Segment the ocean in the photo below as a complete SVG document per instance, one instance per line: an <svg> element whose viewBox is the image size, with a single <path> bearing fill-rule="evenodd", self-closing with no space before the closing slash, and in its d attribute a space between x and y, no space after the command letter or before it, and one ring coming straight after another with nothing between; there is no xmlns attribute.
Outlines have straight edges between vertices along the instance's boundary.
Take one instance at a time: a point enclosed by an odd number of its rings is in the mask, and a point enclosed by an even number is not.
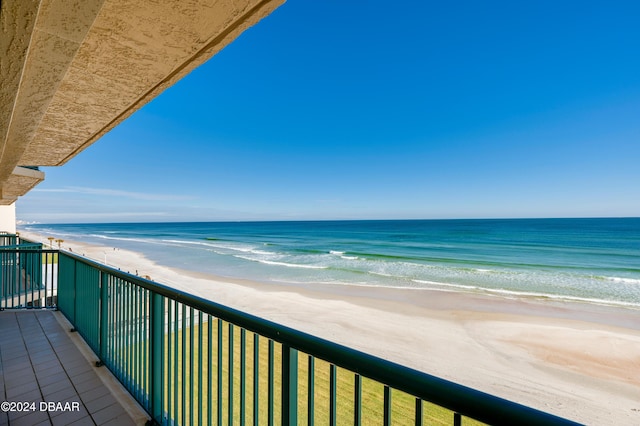
<svg viewBox="0 0 640 426"><path fill-rule="evenodd" d="M524 297L616 305L640 309L640 218L585 218L578 219L406 220L261 222L147 223L24 225L22 229L59 238L136 251L160 264L220 276L296 286L350 285L458 291L490 294L509 298Z"/></svg>

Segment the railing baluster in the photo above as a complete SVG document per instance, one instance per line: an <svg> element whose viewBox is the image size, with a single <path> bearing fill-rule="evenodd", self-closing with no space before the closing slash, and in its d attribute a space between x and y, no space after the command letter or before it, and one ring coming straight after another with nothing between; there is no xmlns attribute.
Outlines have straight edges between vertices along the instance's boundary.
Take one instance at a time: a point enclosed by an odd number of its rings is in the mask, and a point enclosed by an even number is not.
<svg viewBox="0 0 640 426"><path fill-rule="evenodd" d="M355 374L354 377L354 425L359 426L361 425L362 417L362 379L359 374Z"/></svg>
<svg viewBox="0 0 640 426"><path fill-rule="evenodd" d="M108 310L107 330L109 343L108 347L109 355L108 353L109 364L109 368L111 368L115 375L118 376L117 371L117 361L118 357L117 346L117 311L115 307L117 306L117 291L116 284L113 277L108 277L107 281L108 285L107 290L108 292L107 296L109 309Z"/></svg>
<svg viewBox="0 0 640 426"><path fill-rule="evenodd" d="M122 281L119 279L117 279L118 293L118 302L116 305L116 310L118 317L117 329L116 331L118 338L118 347L117 351L118 359L118 365L119 377L123 382L123 377L125 372L122 363L123 358L124 360L124 351L125 347L124 342L124 331L123 327L124 323L124 290Z"/></svg>
<svg viewBox="0 0 640 426"><path fill-rule="evenodd" d="M459 413L455 412L454 411L453 420L453 425L456 426L461 426L462 424L462 417Z"/></svg>
<svg viewBox="0 0 640 426"><path fill-rule="evenodd" d="M179 310L179 302L174 301L174 392L173 396L174 400L174 414L173 419L174 423L177 422L180 417L181 413L181 409L179 405L179 395L180 391L179 376Z"/></svg>
<svg viewBox="0 0 640 426"><path fill-rule="evenodd" d="M53 292L49 292L49 283L53 283L54 279L53 268L53 253L45 253L46 262L45 267L45 273L43 278L44 296L44 307L51 307L54 305L53 301L53 297L49 298L47 294L52 293L49 295L53 296Z"/></svg>
<svg viewBox="0 0 640 426"><path fill-rule="evenodd" d="M59 264L59 262L54 263L54 259L55 254L53 253L46 252L46 260L45 275L43 285L44 285L45 307L54 307L57 305L57 301L54 301L54 297L53 288L54 284L59 276L57 273L56 269Z"/></svg>
<svg viewBox="0 0 640 426"><path fill-rule="evenodd" d="M48 256L45 252L44 257L40 255L40 263L39 267L44 270L44 274L38 273L36 267L39 265L31 265L32 273L32 277L37 273L38 280L33 283L37 286L37 295L38 293L37 301L37 305L33 306L46 307L46 296L44 301L42 298L42 290L43 284L42 280L44 279L44 283L46 284L47 275L48 268L47 267L47 260ZM45 296L46 294L46 285L45 286Z"/></svg>
<svg viewBox="0 0 640 426"><path fill-rule="evenodd" d="M118 341L119 337L118 328L118 291L116 278L107 275L107 302L108 306L107 331L109 343L108 348L109 352L108 356L109 368L112 368L116 376L118 376L118 363L120 355L118 352Z"/></svg>
<svg viewBox="0 0 640 426"><path fill-rule="evenodd" d="M229 426L233 426L234 396L233 388L234 368L234 328L232 323L228 323L228 351L229 349L228 359L228 424Z"/></svg>
<svg viewBox="0 0 640 426"><path fill-rule="evenodd" d="M5 302L4 307L8 309L13 307L14 292L15 288L14 289L15 284L11 272L13 271L10 267L13 255L15 254L8 252L3 254L3 260L2 264L3 268L3 283L6 283L4 291Z"/></svg>
<svg viewBox="0 0 640 426"><path fill-rule="evenodd" d="M138 380L138 352L139 350L137 338L138 333L137 329L138 325L137 320L138 302L139 304L137 286L135 286L131 283L129 283L131 295L131 303L129 327L129 332L131 344L130 354L131 370L130 374L131 380L131 388L134 392L137 392L140 384Z"/></svg>
<svg viewBox="0 0 640 426"><path fill-rule="evenodd" d="M113 334L112 330L113 320L113 295L112 297L113 290L110 282L110 278L107 276L104 283L105 285L104 292L105 290L104 307L104 321L101 327L104 327L104 335L106 340L105 351L105 358L108 362L108 368L113 369L113 363L114 354L113 343Z"/></svg>
<svg viewBox="0 0 640 426"><path fill-rule="evenodd" d="M2 301L0 301L0 309L6 309L10 308L9 303L10 296L13 292L9 290L13 284L10 278L9 270L8 266L10 261L9 262L9 257L12 253L3 251L0 255L1 262L2 268Z"/></svg>
<svg viewBox="0 0 640 426"><path fill-rule="evenodd" d="M100 350L99 357L102 362L108 365L110 365L108 353L108 303L108 276L106 272L102 272L101 275L100 300L100 321L99 325L100 335Z"/></svg>
<svg viewBox="0 0 640 426"><path fill-rule="evenodd" d="M150 321L150 298L152 297L152 293L144 288L143 295L143 314L142 319L144 327L142 337L144 343L145 341L144 352L142 362L143 377L142 379L145 386L147 397L148 399L150 397L148 389L151 388L150 382L151 380L148 366L151 350L149 342L151 333L150 329L152 325ZM163 342L164 348L163 353L167 353L168 341L168 325L165 324L166 312L168 308L168 300L163 298L165 307L162 315L163 331ZM163 356L163 382L167 382L168 364L165 365ZM166 406L165 398L163 398L163 407L162 412L164 417Z"/></svg>
<svg viewBox="0 0 640 426"><path fill-rule="evenodd" d="M218 369L217 374L217 394L218 398L217 405L217 425L220 426L223 424L223 367L223 325L222 320L218 318L217 323L218 328L217 329L218 332L217 337L218 342L217 353L217 365Z"/></svg>
<svg viewBox="0 0 640 426"><path fill-rule="evenodd" d="M173 379L173 354L174 348L172 335L173 327L173 311L174 301L168 299L167 316L167 375L167 391L165 395L166 401L166 410L168 423L171 424L173 417L173 405L172 396L175 391L175 385Z"/></svg>
<svg viewBox="0 0 640 426"><path fill-rule="evenodd" d="M307 420L308 426L314 426L314 418L315 410L314 403L315 381L315 358L309 354L308 359L308 380L307 411Z"/></svg>
<svg viewBox="0 0 640 426"><path fill-rule="evenodd" d="M182 411L181 422L182 426L186 424L186 418L188 409L187 404L187 356L186 358L187 350L187 331L185 328L187 324L187 306L181 303L182 321L180 328L182 336L181 359L181 405Z"/></svg>
<svg viewBox="0 0 640 426"><path fill-rule="evenodd" d="M133 378L135 394L139 397L135 399L141 400L142 390L144 386L142 382L142 359L141 355L143 350L142 347L142 340L140 336L142 332L142 325L141 321L142 317L141 311L142 307L142 297L140 294L140 288L136 285L132 285L133 291L133 297L134 301L133 306L133 330L130 331L133 336L133 362Z"/></svg>
<svg viewBox="0 0 640 426"><path fill-rule="evenodd" d="M162 424L163 410L162 404L163 400L164 385L163 380L164 348L164 298L157 293L153 293L151 300L150 320L151 324L151 354L150 358L151 380L151 393L150 398L152 418L159 424Z"/></svg>
<svg viewBox="0 0 640 426"><path fill-rule="evenodd" d="M298 351L286 344L282 344L281 348L282 352L281 357L282 367L281 371L282 379L282 391L281 395L282 401L282 425L293 425L297 424L297 397L298 391L297 387L298 377Z"/></svg>
<svg viewBox="0 0 640 426"><path fill-rule="evenodd" d="M139 368L138 361L138 353L140 349L138 345L138 314L140 305L138 287L131 284L132 301L131 312L130 331L132 343L132 347L131 351L132 355L132 388L137 394L140 384L138 377Z"/></svg>
<svg viewBox="0 0 640 426"><path fill-rule="evenodd" d="M202 311L198 311L198 370L196 376L198 379L198 425L203 425L203 382L205 378L203 370L203 353L204 349L203 340L203 336L204 332L203 327L203 315Z"/></svg>
<svg viewBox="0 0 640 426"><path fill-rule="evenodd" d="M130 283L128 283L129 287L130 299L129 313L128 330L130 352L129 353L130 373L129 371L130 383L131 383L130 388L135 389L136 384L135 380L136 374L135 349L136 348L135 339L135 333L133 332L133 328L135 324L135 302L136 304L134 286Z"/></svg>
<svg viewBox="0 0 640 426"><path fill-rule="evenodd" d="M259 353L259 335L256 333L254 333L254 345L253 368L254 368L253 375L253 422L254 426L257 426L259 421L259 400L260 402L259 393L259 366L260 362Z"/></svg>
<svg viewBox="0 0 640 426"><path fill-rule="evenodd" d="M6 274L6 269L5 265L7 264L6 257L9 253L4 251L0 253L0 297L1 295L0 302L0 311L3 310L7 307L6 304L8 293L7 288L10 282Z"/></svg>
<svg viewBox="0 0 640 426"><path fill-rule="evenodd" d="M337 423L336 397L337 393L337 368L334 364L330 364L330 377L329 414L329 421L331 426L335 426Z"/></svg>
<svg viewBox="0 0 640 426"><path fill-rule="evenodd" d="M129 389L133 387L132 372L133 374L133 359L132 355L133 349L133 345L131 333L132 312L133 304L133 299L132 287L129 282L126 282L126 305L125 310L126 320L125 325L126 329L125 333L126 339L127 354L125 363L126 369L126 376Z"/></svg>
<svg viewBox="0 0 640 426"><path fill-rule="evenodd" d="M196 376L194 372L195 362L194 339L195 335L194 312L194 308L190 306L189 311L189 346L188 350L189 368L188 372L189 390L189 408L188 412L189 418L189 425L193 425L196 410L195 403L195 392L194 388Z"/></svg>
<svg viewBox="0 0 640 426"><path fill-rule="evenodd" d="M211 315L207 315L208 322L207 332L208 330L208 348L207 357L208 377L207 388L208 392L207 425L212 426L213 424L213 391L212 387L213 383L213 318Z"/></svg>
<svg viewBox="0 0 640 426"><path fill-rule="evenodd" d="M243 327L241 330L240 353L240 418L240 425L244 426L246 418L245 419L246 391L246 331Z"/></svg>
<svg viewBox="0 0 640 426"><path fill-rule="evenodd" d="M137 346L138 384L139 400L146 400L146 393L150 394L151 380L148 384L145 380L146 367L145 363L147 359L151 357L152 348L147 349L147 343L150 343L150 337L151 333L149 333L149 340L145 334L147 316L144 309L145 303L144 292L142 288L136 286L138 290L139 305L137 310L136 327L138 331L136 338L137 342ZM164 363L166 359L166 346L164 342L164 311L160 320L161 324L161 336L163 348L163 353L161 359L161 367L160 365L161 375L164 371ZM161 413L163 413L163 399L161 396ZM165 309L163 304L163 310ZM164 384L164 376L163 381Z"/></svg>
<svg viewBox="0 0 640 426"><path fill-rule="evenodd" d="M80 263L74 260L73 265L73 293L72 298L73 310L72 317L71 321L74 326L78 323L77 318L77 313L78 309L77 305L80 301L78 295L78 264Z"/></svg>
<svg viewBox="0 0 640 426"><path fill-rule="evenodd" d="M391 407L392 409L391 403L392 405L391 396L391 391L389 387L389 386L384 385L384 413L383 424L386 426L391 426Z"/></svg>
<svg viewBox="0 0 640 426"><path fill-rule="evenodd" d="M274 422L274 344L273 340L269 339L268 344L268 426L272 426Z"/></svg>
<svg viewBox="0 0 640 426"><path fill-rule="evenodd" d="M122 296L123 304L121 305L122 315L121 331L122 335L123 342L122 347L123 352L121 361L122 371L122 380L127 387L129 384L128 378L129 374L129 364L128 360L129 350L129 346L127 330L127 325L128 317L127 310L129 305L128 294L128 288L126 284L126 281L122 281Z"/></svg>
<svg viewBox="0 0 640 426"><path fill-rule="evenodd" d="M423 406L422 401L420 398L416 398L415 403L415 426L422 426L423 420Z"/></svg>

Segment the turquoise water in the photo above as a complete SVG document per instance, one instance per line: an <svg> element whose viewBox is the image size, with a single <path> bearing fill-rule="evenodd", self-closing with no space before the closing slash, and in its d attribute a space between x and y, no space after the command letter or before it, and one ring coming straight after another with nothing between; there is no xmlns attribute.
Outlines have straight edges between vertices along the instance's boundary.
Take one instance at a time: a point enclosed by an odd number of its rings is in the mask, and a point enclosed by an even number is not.
<svg viewBox="0 0 640 426"><path fill-rule="evenodd" d="M489 293L510 297L521 296L551 298L640 307L640 218L620 219L551 219L352 221L176 223L27 225L24 229L61 238L134 250L161 264L222 276L288 284L322 285L331 284L421 288Z"/></svg>

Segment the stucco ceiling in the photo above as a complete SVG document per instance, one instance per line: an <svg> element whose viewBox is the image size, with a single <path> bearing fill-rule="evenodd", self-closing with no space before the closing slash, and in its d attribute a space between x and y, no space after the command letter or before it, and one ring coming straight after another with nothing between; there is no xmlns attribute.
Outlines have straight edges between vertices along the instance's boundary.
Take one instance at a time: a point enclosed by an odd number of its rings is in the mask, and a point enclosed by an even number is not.
<svg viewBox="0 0 640 426"><path fill-rule="evenodd" d="M61 166L142 106L223 48L242 32L278 7L284 0L27 0L0 0L0 204L10 204L44 179L44 173L33 168L40 166Z"/></svg>

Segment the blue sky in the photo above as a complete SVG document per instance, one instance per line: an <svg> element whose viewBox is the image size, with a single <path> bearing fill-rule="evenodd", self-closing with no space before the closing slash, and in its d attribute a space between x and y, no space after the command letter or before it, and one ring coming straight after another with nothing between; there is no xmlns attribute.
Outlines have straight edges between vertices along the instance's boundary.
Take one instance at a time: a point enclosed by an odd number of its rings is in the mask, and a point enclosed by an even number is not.
<svg viewBox="0 0 640 426"><path fill-rule="evenodd" d="M17 202L18 220L40 223L252 220L624 216L640 215L640 1L596 1L476 2L290 0L207 62L61 168L44 168L46 180Z"/></svg>

